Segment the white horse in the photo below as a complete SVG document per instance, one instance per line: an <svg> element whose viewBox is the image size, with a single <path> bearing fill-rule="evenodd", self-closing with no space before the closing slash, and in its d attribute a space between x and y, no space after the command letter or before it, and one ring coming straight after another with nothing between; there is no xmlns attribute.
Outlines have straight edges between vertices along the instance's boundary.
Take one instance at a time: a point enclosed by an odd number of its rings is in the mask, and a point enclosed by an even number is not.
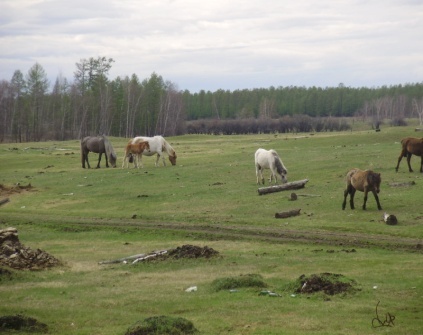
<svg viewBox="0 0 423 335"><path fill-rule="evenodd" d="M271 174L269 180L270 184L272 182L272 178L274 178L274 183L277 184L277 175L281 178L282 183L287 183L287 170L282 161L275 150L271 149L272 150L267 150L260 148L255 152L255 166L256 170L257 184L260 184L260 179L263 185L264 184L263 169L271 169Z"/></svg>
<svg viewBox="0 0 423 335"><path fill-rule="evenodd" d="M142 155L151 156L157 154L157 158L155 164L156 167L160 165L158 163L161 156L163 161L163 165L166 166L165 158L163 154L165 151L168 156L169 160L172 165L176 165L176 160L177 156L175 151L172 147L162 136L147 137L139 136L132 139L133 144L140 142L147 141L149 145L149 149L145 150ZM141 164L142 167L142 161Z"/></svg>

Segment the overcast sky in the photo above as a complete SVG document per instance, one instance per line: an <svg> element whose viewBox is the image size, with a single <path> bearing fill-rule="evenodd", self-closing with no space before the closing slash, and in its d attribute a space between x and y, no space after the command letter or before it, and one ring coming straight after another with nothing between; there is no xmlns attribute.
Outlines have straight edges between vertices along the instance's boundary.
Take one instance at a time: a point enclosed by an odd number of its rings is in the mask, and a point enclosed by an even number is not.
<svg viewBox="0 0 423 335"><path fill-rule="evenodd" d="M52 83L60 74L72 82L77 61L102 56L115 59L108 79L136 74L141 81L150 77L153 72L174 83L181 90L187 89L192 92L222 89L229 90L291 86L335 87L340 83L352 87L374 87L423 82L423 0L417 0L289 0L216 0L210 1L188 0L49 0L0 0L0 80L10 80L15 70L20 70L25 76L36 61L43 67Z"/></svg>

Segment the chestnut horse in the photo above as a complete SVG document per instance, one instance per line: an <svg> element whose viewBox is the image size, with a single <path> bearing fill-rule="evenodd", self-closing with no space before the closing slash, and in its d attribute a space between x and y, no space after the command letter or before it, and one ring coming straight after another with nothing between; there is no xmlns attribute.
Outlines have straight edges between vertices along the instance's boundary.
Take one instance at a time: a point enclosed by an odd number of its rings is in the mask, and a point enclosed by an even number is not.
<svg viewBox="0 0 423 335"><path fill-rule="evenodd" d="M105 154L106 163L106 167L109 167L109 160L112 167L116 168L116 161L117 157L111 144L106 136L93 137L89 136L81 140L81 154L82 168L85 168L85 163L87 163L87 167L90 168L90 165L88 160L88 156L89 152L99 153L97 168L100 168L100 165L102 154Z"/></svg>
<svg viewBox="0 0 423 335"><path fill-rule="evenodd" d="M413 154L417 156L421 156L421 159L420 172L423 172L423 138L406 137L401 140L402 149L400 154L396 168L397 173L401 161L403 157L407 157L407 161L409 169L409 172L413 172L413 171L410 164L411 157Z"/></svg>
<svg viewBox="0 0 423 335"><path fill-rule="evenodd" d="M144 151L148 150L150 149L149 142L145 141L134 143L133 144L131 139L127 145L125 149L125 152L123 160L122 168L124 168L125 160L127 163L127 168L129 167L129 163L127 162L134 162L134 167L139 168L139 164L141 164L142 169L143 167L141 157Z"/></svg>
<svg viewBox="0 0 423 335"><path fill-rule="evenodd" d="M364 171L356 168L349 171L346 177L347 181L347 185L344 194L344 200L342 206L343 211L346 206L346 200L349 193L350 195L350 205L351 209L354 209L354 197L356 190L364 192L364 202L362 207L365 211L368 196L368 192L372 192L375 198L379 210L382 210L379 200L378 194L380 191L381 175L370 170L366 170Z"/></svg>

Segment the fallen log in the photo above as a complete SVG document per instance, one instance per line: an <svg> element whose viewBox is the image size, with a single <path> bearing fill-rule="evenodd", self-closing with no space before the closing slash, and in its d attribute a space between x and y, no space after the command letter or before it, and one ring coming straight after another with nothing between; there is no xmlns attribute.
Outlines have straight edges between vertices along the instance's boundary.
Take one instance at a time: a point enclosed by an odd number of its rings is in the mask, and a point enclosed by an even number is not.
<svg viewBox="0 0 423 335"><path fill-rule="evenodd" d="M394 187L400 187L411 186L416 184L415 181L411 181L409 182L398 182L390 183L389 186Z"/></svg>
<svg viewBox="0 0 423 335"><path fill-rule="evenodd" d="M384 215L384 222L389 225L395 225L399 222L398 221L395 215L389 214L385 212Z"/></svg>
<svg viewBox="0 0 423 335"><path fill-rule="evenodd" d="M285 212L283 212L275 213L275 218L286 218L299 215L301 209L294 209L296 210L292 210Z"/></svg>
<svg viewBox="0 0 423 335"><path fill-rule="evenodd" d="M304 188L305 185L308 181L308 179L298 181L290 182L284 184L271 186L266 187L262 187L258 189L258 194L260 195L277 192L288 190L299 189Z"/></svg>
<svg viewBox="0 0 423 335"><path fill-rule="evenodd" d="M2 205L10 201L9 198L4 198L6 199L1 199L0 201L0 205Z"/></svg>

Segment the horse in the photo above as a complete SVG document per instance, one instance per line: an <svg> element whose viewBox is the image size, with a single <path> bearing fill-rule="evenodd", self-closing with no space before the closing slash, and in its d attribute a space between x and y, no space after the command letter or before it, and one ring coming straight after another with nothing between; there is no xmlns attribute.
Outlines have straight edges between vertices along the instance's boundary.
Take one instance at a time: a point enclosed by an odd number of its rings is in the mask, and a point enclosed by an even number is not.
<svg viewBox="0 0 423 335"><path fill-rule="evenodd" d="M109 160L112 167L116 168L116 163L117 157L112 146L107 137L103 135L104 136L93 137L89 136L82 139L81 142L81 152L82 168L85 168L85 161L89 169L90 165L88 159L88 154L90 151L99 154L97 168L100 168L100 163L102 154L105 154L106 163L106 167L109 167Z"/></svg>
<svg viewBox="0 0 423 335"><path fill-rule="evenodd" d="M159 165L158 163L161 156L163 163L163 165L166 166L165 158L163 154L165 151L168 156L169 160L172 165L176 165L176 160L177 156L175 151L169 143L161 136L157 135L158 136L151 137L139 136L134 138L129 142L135 143L145 141L149 142L149 149L144 151L142 155L151 156L158 154L155 162L155 166L158 167Z"/></svg>
<svg viewBox="0 0 423 335"><path fill-rule="evenodd" d="M264 185L263 169L270 169L271 171L269 182L270 183L272 182L272 178L274 178L274 183L277 184L277 176L279 176L283 184L287 182L287 170L282 161L275 150L271 149L272 150L267 150L260 148L255 152L255 166L256 170L257 184L260 184L259 179Z"/></svg>
<svg viewBox="0 0 423 335"><path fill-rule="evenodd" d="M364 171L356 168L349 171L346 176L347 181L347 185L344 194L344 200L342 205L342 209L345 210L347 198L348 194L350 194L350 205L351 209L355 209L354 204L354 197L356 190L364 192L364 202L362 208L366 211L366 204L368 196L368 192L372 192L374 196L377 203L378 210L382 210L379 200L378 194L380 191L381 175L370 170L366 170Z"/></svg>
<svg viewBox="0 0 423 335"><path fill-rule="evenodd" d="M400 154L396 168L396 172L398 172L398 169L401 161L403 157L407 157L407 161L409 169L409 172L413 172L413 171L410 164L411 157L413 154L417 156L421 156L421 160L420 171L422 174L423 170L423 138L406 137L401 140L402 149Z"/></svg>
<svg viewBox="0 0 423 335"><path fill-rule="evenodd" d="M143 168L141 157L143 153L145 150L149 150L150 146L148 141L144 141L135 143L132 143L132 140L130 140L127 145L125 149L125 152L123 160L122 168L124 168L124 165L126 161L127 163L127 168L129 167L129 163L127 162L134 162L134 166L138 168L139 168L139 162L141 162L141 167Z"/></svg>

